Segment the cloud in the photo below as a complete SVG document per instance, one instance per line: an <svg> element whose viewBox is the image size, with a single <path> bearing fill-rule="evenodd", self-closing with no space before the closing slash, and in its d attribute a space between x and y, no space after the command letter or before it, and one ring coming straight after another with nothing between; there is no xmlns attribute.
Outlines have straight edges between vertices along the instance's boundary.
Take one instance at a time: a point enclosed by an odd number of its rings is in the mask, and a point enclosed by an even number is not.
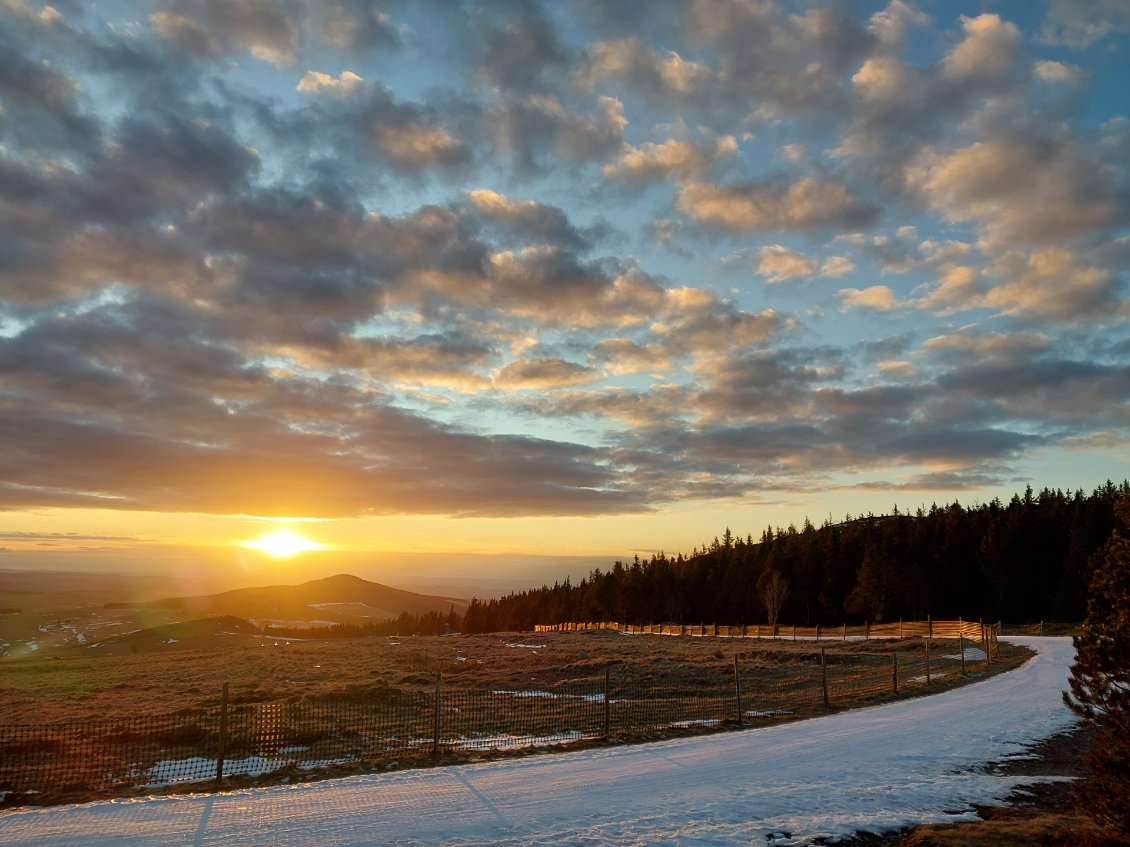
<svg viewBox="0 0 1130 847"><path fill-rule="evenodd" d="M554 77L563 76L570 64L570 52L551 23L536 15L536 6L523 10L525 14L505 21L483 24L478 34L479 38L476 75L489 85L508 91L527 91L550 87Z"/></svg>
<svg viewBox="0 0 1130 847"><path fill-rule="evenodd" d="M1014 23L1003 20L999 15L987 13L972 17L962 16L963 39L947 53L942 63L942 70L947 76L961 80L1000 78L1014 72L1022 41L1021 31Z"/></svg>
<svg viewBox="0 0 1130 847"><path fill-rule="evenodd" d="M1042 32L1043 41L1052 44L1084 49L1110 36L1130 32L1130 10L1119 0L1049 0Z"/></svg>
<svg viewBox="0 0 1130 847"><path fill-rule="evenodd" d="M330 75L323 72L308 70L296 87L297 92L312 93L327 89L331 91L346 92L356 87L363 82L362 77L351 71L342 71L336 79Z"/></svg>
<svg viewBox="0 0 1130 847"><path fill-rule="evenodd" d="M908 109L916 106L926 91L928 85L927 78L919 71L905 64L897 56L879 55L868 58L851 79L854 88L867 107L887 111Z"/></svg>
<svg viewBox="0 0 1130 847"><path fill-rule="evenodd" d="M847 186L836 182L820 182L808 176L789 183L749 183L725 186L693 181L681 187L677 201L679 210L692 219L736 231L802 229L826 226L865 224L874 217L875 208L856 200Z"/></svg>
<svg viewBox="0 0 1130 847"><path fill-rule="evenodd" d="M929 339L921 345L923 351L943 362L977 362L992 358L1014 358L1018 361L1034 358L1050 352L1054 343L1052 337L1044 333L1033 332L989 333L968 330L963 332L941 335Z"/></svg>
<svg viewBox="0 0 1130 847"><path fill-rule="evenodd" d="M939 276L936 284L916 305L925 309L960 310L974 308L983 303L984 287L975 268L967 266L953 266L945 269Z"/></svg>
<svg viewBox="0 0 1130 847"><path fill-rule="evenodd" d="M7 438L29 424L35 431L22 439L40 457L55 456L50 462L29 457L12 467L0 487L0 506L61 506L327 517L388 513L495 515L586 514L647 509L646 498L626 479L606 467L599 453L580 446L521 437L477 436L446 431L423 418L389 409L357 409L352 424L337 438L302 432L299 418L291 435L272 427L224 445L205 445L37 413L31 418L5 404L0 410L0 432Z"/></svg>
<svg viewBox="0 0 1130 847"><path fill-rule="evenodd" d="M1030 16L928 17L910 2L891 0L884 9L730 1L582 4L576 16L553 4L401 4L169 0L128 19L115 7L0 5L0 381L0 434L8 448L0 499L6 509L40 506L340 515L417 512L448 515L601 514L647 510L680 498L753 496L770 488L822 490L886 473L900 485L963 485L1012 478L1051 445L1111 445L1125 428L1127 269L1126 119L1108 106L1110 63L1095 54L1034 53ZM1048 5L1057 38L1117 47L1118 14ZM965 328L946 319L976 309ZM787 283L840 278L836 286Z"/></svg>
<svg viewBox="0 0 1130 847"><path fill-rule="evenodd" d="M906 169L906 182L920 193L931 206L950 220L975 222L983 227L985 237L993 242L1018 243L1046 241L1052 243L1080 234L1097 231L1127 220L1127 199L1118 187L1120 179L1114 171L1070 138L1043 138L1033 135L992 138L946 152L926 150Z"/></svg>
<svg viewBox="0 0 1130 847"><path fill-rule="evenodd" d="M650 386L645 390L631 390L613 387L597 390L559 391L528 402L521 408L530 408L535 414L561 418L587 416L601 420L610 420L646 430L658 425L691 416L687 405L691 400L688 390L681 386L662 384ZM637 454L647 456L654 447L643 438L628 438L617 449L615 455L622 461L638 470L635 464ZM653 469L656 476L663 476L661 470ZM648 489L661 490L658 486L648 485Z"/></svg>
<svg viewBox="0 0 1130 847"><path fill-rule="evenodd" d="M398 165L418 170L433 167L449 167L463 164L469 159L471 150L444 128L410 120L401 122L389 122L379 121L374 124L372 132L374 142L378 148Z"/></svg>
<svg viewBox="0 0 1130 847"><path fill-rule="evenodd" d="M1128 415L1112 399L1126 396L1130 388L1130 368L1047 356L1037 360L1002 359L974 364L947 372L937 379L942 389L955 395L965 395L996 407L1008 418L1038 422L1047 429L1054 422L1070 423L1087 422L1087 427L1125 426Z"/></svg>
<svg viewBox="0 0 1130 847"><path fill-rule="evenodd" d="M559 208L531 200L517 200L490 189L474 189L467 195L473 210L485 220L503 229L509 234L574 249L582 250L589 247L589 238L572 225L564 211Z"/></svg>
<svg viewBox="0 0 1130 847"><path fill-rule="evenodd" d="M158 36L186 53L203 58L215 57L227 52L246 51L258 59L278 65L291 63L298 55L300 27L299 19L282 6L263 0L179 0L168 10L159 10L151 14L150 22Z"/></svg>
<svg viewBox="0 0 1130 847"><path fill-rule="evenodd" d="M842 361L827 362L828 354L817 351L795 350L757 351L716 358L698 368L696 373L705 386L695 395L694 410L699 421L789 421L794 415L802 419L811 409L811 387L818 383L831 381L842 376Z"/></svg>
<svg viewBox="0 0 1130 847"><path fill-rule="evenodd" d="M489 111L488 124L495 141L501 148L510 152L518 171L525 173L534 173L543 170L554 153L574 163L606 160L623 149L623 132L627 126L622 101L605 95L598 98L595 114L587 115L571 111L556 97L548 95L535 95L523 99L510 101Z"/></svg>
<svg viewBox="0 0 1130 847"><path fill-rule="evenodd" d="M1049 83L1078 84L1084 79L1085 75L1081 68L1077 66L1053 60L1039 60L1034 65L1034 73L1039 80Z"/></svg>
<svg viewBox="0 0 1130 847"><path fill-rule="evenodd" d="M37 25L33 22L22 22L32 30L22 32L20 25L0 28L0 105L6 143L35 156L49 156L97 145L101 139L101 127L95 116L88 114L84 107L83 86L55 56L35 50Z"/></svg>
<svg viewBox="0 0 1130 847"><path fill-rule="evenodd" d="M507 390L540 390L585 384L597 381L600 377L599 373L588 367L556 358L536 358L519 360L509 363L500 370L493 381L496 386Z"/></svg>
<svg viewBox="0 0 1130 847"><path fill-rule="evenodd" d="M634 182L644 182L667 179L686 180L699 178L721 159L736 153L739 147L734 136L726 136L716 140L713 145L696 144L676 139L670 139L660 144L648 142L640 147L627 145L617 160L604 165L603 173L612 179Z"/></svg>
<svg viewBox="0 0 1130 847"><path fill-rule="evenodd" d="M1116 275L1107 270L1081 263L1076 255L1064 248L1050 247L1032 252L1026 257L1012 253L998 261L992 269L993 274L1004 277L1004 281L991 288L985 296L985 303L1007 314L1046 320L1068 320L1107 314L1117 309L1123 285Z"/></svg>
<svg viewBox="0 0 1130 847"><path fill-rule="evenodd" d="M776 3L755 4L720 2L701 2L690 4L681 12L683 31L689 34L693 42L709 44L716 52L716 76L724 87L705 98L708 102L731 102L736 98L763 104L772 113L839 112L843 103L842 75L872 47L875 38L862 23L833 8L812 8L798 14Z"/></svg>
<svg viewBox="0 0 1130 847"><path fill-rule="evenodd" d="M842 289L838 292L841 302L841 310L863 308L883 312L892 311L900 306L900 302L890 287L883 285L875 285L864 289L850 288Z"/></svg>
<svg viewBox="0 0 1130 847"><path fill-rule="evenodd" d="M820 275L824 277L833 278L838 278L852 272L855 268L854 263L848 258L841 256L829 256L821 263L820 270Z"/></svg>
<svg viewBox="0 0 1130 847"><path fill-rule="evenodd" d="M800 254L790 250L778 244L761 247L758 252L757 273L768 278L769 283L777 283L810 276L815 273L816 268L812 261Z"/></svg>
<svg viewBox="0 0 1130 847"><path fill-rule="evenodd" d="M740 348L765 345L779 335L795 329L796 322L794 318L772 309L765 309L756 313L746 312L719 301L706 290L684 288L665 291L665 319L652 325L651 329L663 338L667 349L678 355L689 355L708 358Z"/></svg>
<svg viewBox="0 0 1130 847"><path fill-rule="evenodd" d="M655 99L686 98L694 95L713 79L713 72L704 64L686 60L675 51L660 52L636 37L612 41L603 41L592 46L576 76L578 85L586 90L592 90L604 80L613 80Z"/></svg>
<svg viewBox="0 0 1130 847"><path fill-rule="evenodd" d="M885 45L896 47L902 44L907 30L912 27L924 27L930 23L930 17L913 5L899 0L891 0L885 8L873 14L870 19L868 29Z"/></svg>
<svg viewBox="0 0 1130 847"><path fill-rule="evenodd" d="M395 51L402 46L400 34L387 13L373 7L365 0L340 0L328 9L318 7L322 33L327 42L340 50L354 51L375 50Z"/></svg>
<svg viewBox="0 0 1130 847"><path fill-rule="evenodd" d="M643 373L655 373L672 369L675 365L665 347L657 343L641 344L627 338L608 338L598 342L593 351L594 358L609 372L616 375L623 375Z"/></svg>

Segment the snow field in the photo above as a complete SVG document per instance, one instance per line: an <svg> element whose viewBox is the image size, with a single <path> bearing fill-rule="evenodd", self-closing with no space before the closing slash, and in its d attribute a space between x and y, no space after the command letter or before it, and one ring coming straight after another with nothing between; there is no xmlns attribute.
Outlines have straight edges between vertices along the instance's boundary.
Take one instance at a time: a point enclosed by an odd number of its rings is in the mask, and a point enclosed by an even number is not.
<svg viewBox="0 0 1130 847"><path fill-rule="evenodd" d="M364 845L514 845L681 845L687 847L766 844L768 833L791 832L775 844L807 844L818 838L842 838L858 831L884 831L917 823L971 818L973 805L1000 802L1015 788L1042 779L987 774L983 763L1023 754L1027 746L1071 726L1075 719L1060 699L1074 653L1070 638L1009 638L1037 650L1037 656L1017 670L936 695L788 724L723 734L451 767L367 775L294 786L277 786L198 796L165 797L35 809L21 808L0 814L0 843L14 847L143 847L166 845L271 845L275 847L360 847Z"/></svg>

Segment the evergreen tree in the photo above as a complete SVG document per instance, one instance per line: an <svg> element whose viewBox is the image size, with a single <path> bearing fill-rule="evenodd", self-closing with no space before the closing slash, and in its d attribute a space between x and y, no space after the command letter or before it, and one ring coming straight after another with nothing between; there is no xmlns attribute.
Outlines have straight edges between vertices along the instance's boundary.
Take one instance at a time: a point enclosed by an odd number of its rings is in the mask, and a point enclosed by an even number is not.
<svg viewBox="0 0 1130 847"><path fill-rule="evenodd" d="M1115 529L1107 543L1094 557L1087 616L1080 636L1075 638L1077 656L1069 678L1070 692L1063 695L1066 703L1096 735L1088 760L1091 774L1078 792L1078 803L1104 831L1120 836L1130 842L1130 541ZM1130 500L1124 500L1117 508L1119 518L1130 527Z"/></svg>

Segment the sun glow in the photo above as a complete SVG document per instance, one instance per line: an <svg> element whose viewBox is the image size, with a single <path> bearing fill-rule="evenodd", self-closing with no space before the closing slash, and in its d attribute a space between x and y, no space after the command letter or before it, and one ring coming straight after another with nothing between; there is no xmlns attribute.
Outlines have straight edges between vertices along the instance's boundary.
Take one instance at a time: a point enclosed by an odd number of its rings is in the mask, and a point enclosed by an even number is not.
<svg viewBox="0 0 1130 847"><path fill-rule="evenodd" d="M241 546L258 550L263 553L274 558L289 558L304 552L315 551L324 549L323 545L300 535L289 529L284 528L263 533L256 539L242 542Z"/></svg>

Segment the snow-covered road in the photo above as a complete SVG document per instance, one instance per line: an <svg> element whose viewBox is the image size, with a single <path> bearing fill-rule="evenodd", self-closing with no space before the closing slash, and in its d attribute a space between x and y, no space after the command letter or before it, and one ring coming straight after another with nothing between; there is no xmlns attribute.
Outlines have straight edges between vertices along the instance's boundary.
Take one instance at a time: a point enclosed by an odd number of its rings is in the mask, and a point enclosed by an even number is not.
<svg viewBox="0 0 1130 847"><path fill-rule="evenodd" d="M415 770L193 797L168 797L11 811L0 814L0 845L66 847L198 845L293 847L411 845L766 845L769 832L790 832L792 843L972 816L971 805L998 802L1026 778L992 776L977 766L1021 752L1024 747L1072 725L1074 718L1061 701L1074 651L1069 638L1011 638L1039 652L1020 669L946 693L784 725L716 735L455 767Z"/></svg>

